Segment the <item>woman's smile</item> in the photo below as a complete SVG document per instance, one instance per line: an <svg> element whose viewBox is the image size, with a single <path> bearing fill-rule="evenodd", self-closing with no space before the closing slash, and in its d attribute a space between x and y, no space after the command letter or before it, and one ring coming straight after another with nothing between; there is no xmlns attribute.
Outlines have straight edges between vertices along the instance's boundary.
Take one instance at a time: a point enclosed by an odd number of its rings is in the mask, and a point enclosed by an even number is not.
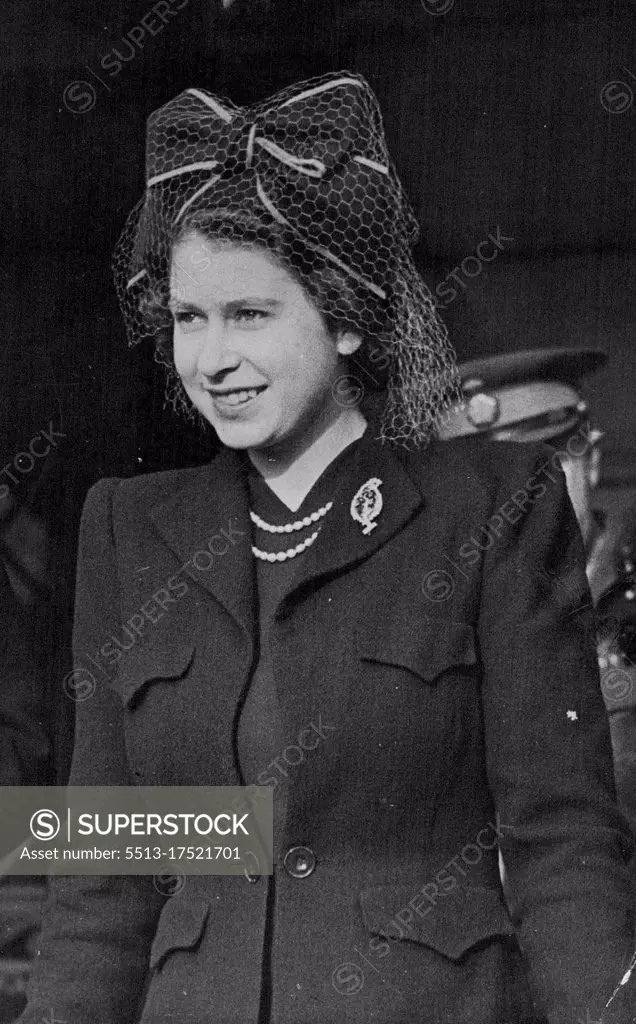
<svg viewBox="0 0 636 1024"><path fill-rule="evenodd" d="M211 396L215 406L220 415L228 415L232 417L238 413L254 406L257 398L266 390L266 384L256 387L218 390L214 389L206 389Z"/></svg>

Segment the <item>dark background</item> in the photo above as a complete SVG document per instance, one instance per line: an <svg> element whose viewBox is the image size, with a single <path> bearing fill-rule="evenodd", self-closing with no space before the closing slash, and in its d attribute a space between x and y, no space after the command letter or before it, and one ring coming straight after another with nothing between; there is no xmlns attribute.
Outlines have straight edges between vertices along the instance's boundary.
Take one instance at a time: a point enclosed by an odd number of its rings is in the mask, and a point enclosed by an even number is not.
<svg viewBox="0 0 636 1024"><path fill-rule="evenodd" d="M163 379L148 350L127 350L110 278L109 257L126 215L143 191L144 127L147 114L185 88L198 85L248 103L300 77L348 68L365 74L379 97L392 152L421 224L418 264L431 287L437 286L497 228L508 240L499 256L472 279L462 275L457 298L442 310L460 358L506 349L556 345L601 345L611 361L588 385L597 423L606 429L604 486L623 489L636 484L636 391L634 213L636 94L636 3L631 0L507 0L348 0L236 0L225 10L219 0L170 0L174 16L153 36L130 42L154 1L15 0L3 8L3 234L8 244L2 264L3 338L0 360L0 438L4 465L50 422L66 437L14 487L12 497L45 519L50 531L48 596L31 609L47 625L41 652L54 702L62 774L70 751L71 701L59 701L60 684L67 668L77 523L87 488L100 476L131 474L204 461L214 449L211 436L178 422L163 406Z"/></svg>

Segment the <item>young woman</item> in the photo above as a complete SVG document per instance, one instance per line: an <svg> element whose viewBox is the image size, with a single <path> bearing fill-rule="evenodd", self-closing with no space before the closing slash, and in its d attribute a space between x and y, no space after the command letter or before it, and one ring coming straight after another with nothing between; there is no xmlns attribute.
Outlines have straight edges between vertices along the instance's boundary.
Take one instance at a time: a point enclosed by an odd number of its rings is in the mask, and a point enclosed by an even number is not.
<svg viewBox="0 0 636 1024"><path fill-rule="evenodd" d="M632 1021L633 985L621 985L632 951L628 829L615 808L610 747L590 621L581 540L562 474L544 448L466 441L445 447L432 439L436 422L456 396L455 369L445 333L410 257L417 226L389 159L376 100L362 77L346 72L299 84L249 110L189 89L149 119L147 190L117 249L116 280L131 342L150 334L170 372L174 405L189 404L219 435L221 454L205 467L100 483L90 492L84 513L78 574L74 656L103 658L114 680L78 706L72 785L272 785L275 805L274 876L192 876L177 896L161 896L150 876L56 878L23 1024L40 1024L44 1013L73 1024L368 1024L500 1024ZM498 863L500 849L519 918L516 933L504 903ZM546 566L569 585L551 588ZM374 401L358 401L371 383Z"/></svg>

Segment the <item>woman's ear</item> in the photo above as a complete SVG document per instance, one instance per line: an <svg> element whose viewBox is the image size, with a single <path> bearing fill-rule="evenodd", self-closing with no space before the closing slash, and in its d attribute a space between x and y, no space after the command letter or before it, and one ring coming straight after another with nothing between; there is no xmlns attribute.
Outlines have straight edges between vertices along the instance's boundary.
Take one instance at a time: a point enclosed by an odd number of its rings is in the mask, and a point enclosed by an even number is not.
<svg viewBox="0 0 636 1024"><path fill-rule="evenodd" d="M349 356L356 352L362 343L362 339L361 335L354 331L350 330L342 330L338 332L337 343L337 349L339 354L343 356Z"/></svg>

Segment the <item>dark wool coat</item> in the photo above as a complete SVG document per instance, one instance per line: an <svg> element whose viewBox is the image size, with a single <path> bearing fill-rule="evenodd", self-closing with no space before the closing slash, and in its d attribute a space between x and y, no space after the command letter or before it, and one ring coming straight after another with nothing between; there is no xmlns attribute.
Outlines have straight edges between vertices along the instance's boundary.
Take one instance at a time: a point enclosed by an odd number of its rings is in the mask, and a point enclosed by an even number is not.
<svg viewBox="0 0 636 1024"><path fill-rule="evenodd" d="M21 606L13 591L4 567L0 561L0 786L46 785L51 777L50 710L48 704L47 681L35 653L38 641L37 633L27 611ZM1 956L22 957L27 953L40 924L41 908L45 892L45 879L37 877L3 876L0 880L0 952ZM0 990L0 1020L4 1005Z"/></svg>
<svg viewBox="0 0 636 1024"><path fill-rule="evenodd" d="M582 545L562 473L552 465L550 449L467 440L401 455L364 436L356 467L277 610L273 631L273 659L287 748L260 773L287 787L285 823L275 847L275 891L266 878L192 876L178 895L158 894L150 877L55 879L23 1024L40 1024L45 1015L80 1024L257 1024L518 1024L534 1011L519 1004L519 948L524 952L536 1014L555 1024L597 1021L627 968L632 948L628 829L616 810L608 728L599 684ZM238 454L225 450L208 467L98 483L89 494L83 518L76 604L75 661L99 679L95 696L78 704L72 784L219 785L242 783L235 743L238 714L255 661L254 571L245 485ZM349 513L352 496L371 477L380 478L384 507L367 535ZM635 1012L634 984L625 984L602 1021L627 1023ZM504 904L498 865L498 837L516 910L514 928ZM298 845L307 848L298 862L284 855Z"/></svg>

